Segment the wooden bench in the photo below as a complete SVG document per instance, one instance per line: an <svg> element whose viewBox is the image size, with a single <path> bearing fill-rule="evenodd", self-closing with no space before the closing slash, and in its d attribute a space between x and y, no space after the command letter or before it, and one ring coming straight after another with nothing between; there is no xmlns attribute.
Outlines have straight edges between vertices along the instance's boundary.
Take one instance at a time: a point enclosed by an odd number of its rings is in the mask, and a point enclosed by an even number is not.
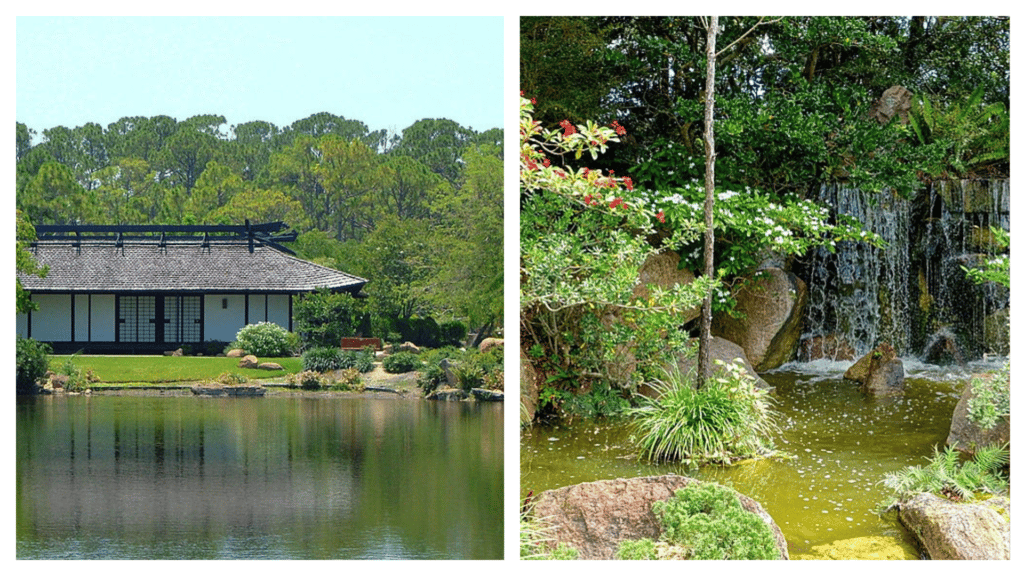
<svg viewBox="0 0 1024 576"><path fill-rule="evenodd" d="M380 338L366 338L351 337L347 338L342 338L340 348L343 350L361 350L367 347L371 347L376 351L382 350L382 342Z"/></svg>

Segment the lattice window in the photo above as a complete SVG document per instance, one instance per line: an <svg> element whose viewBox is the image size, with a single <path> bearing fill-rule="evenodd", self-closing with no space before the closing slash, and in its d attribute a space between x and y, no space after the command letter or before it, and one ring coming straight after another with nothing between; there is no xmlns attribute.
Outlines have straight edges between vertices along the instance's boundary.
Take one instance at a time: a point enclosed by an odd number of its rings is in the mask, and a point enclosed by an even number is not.
<svg viewBox="0 0 1024 576"><path fill-rule="evenodd" d="M119 296L120 308L120 342L154 342L156 331L155 320L156 296Z"/></svg>

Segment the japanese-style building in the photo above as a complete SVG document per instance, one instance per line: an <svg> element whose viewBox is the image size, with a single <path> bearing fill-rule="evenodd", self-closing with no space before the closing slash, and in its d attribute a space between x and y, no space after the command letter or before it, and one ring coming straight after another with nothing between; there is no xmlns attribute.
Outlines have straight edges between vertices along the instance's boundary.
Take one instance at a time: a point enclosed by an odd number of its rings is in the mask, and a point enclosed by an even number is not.
<svg viewBox="0 0 1024 576"><path fill-rule="evenodd" d="M17 333L50 344L56 352L125 353L157 353L186 345L194 346L206 342L231 342L244 325L267 321L294 331L292 309L294 297L321 288L358 295L368 280L297 258L281 243L296 240L295 232L283 233L284 223L241 225L148 226L36 225L37 240L29 247L37 262L50 268L45 278L19 274L19 279L39 309L17 317Z"/></svg>

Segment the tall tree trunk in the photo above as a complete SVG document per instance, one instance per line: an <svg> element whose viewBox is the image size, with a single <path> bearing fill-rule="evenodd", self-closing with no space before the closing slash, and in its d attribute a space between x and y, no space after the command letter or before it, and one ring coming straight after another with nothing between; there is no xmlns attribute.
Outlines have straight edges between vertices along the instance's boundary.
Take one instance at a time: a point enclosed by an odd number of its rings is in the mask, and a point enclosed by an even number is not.
<svg viewBox="0 0 1024 576"><path fill-rule="evenodd" d="M707 69L705 97L705 146L706 166L705 170L704 237L704 275L710 278L714 276L714 236L713 215L715 182L714 111L714 95L716 51L716 38L718 30L718 17L713 16L708 20L706 49L707 59ZM710 348L712 315L711 310L713 290L709 289L703 301L701 316L697 379L697 389L703 388L710 376Z"/></svg>

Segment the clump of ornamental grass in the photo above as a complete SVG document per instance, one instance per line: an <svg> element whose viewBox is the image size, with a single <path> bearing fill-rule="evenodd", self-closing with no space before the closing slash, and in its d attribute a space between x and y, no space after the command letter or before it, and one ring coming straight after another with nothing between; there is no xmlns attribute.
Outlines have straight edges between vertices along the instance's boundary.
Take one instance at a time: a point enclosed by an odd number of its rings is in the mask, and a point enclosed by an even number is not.
<svg viewBox="0 0 1024 576"><path fill-rule="evenodd" d="M665 380L652 383L655 393L653 397L641 399L641 405L627 412L632 419L633 438L640 451L640 456L655 461L680 461L690 463L729 463L739 459L766 454L772 449L771 437L777 430L776 418L769 393L756 387L754 379L738 364L722 365L722 369L699 390L677 371L666 373Z"/></svg>
<svg viewBox="0 0 1024 576"><path fill-rule="evenodd" d="M578 550L564 543L554 544L554 538L550 535L551 529L542 520L534 517L531 512L524 512L520 518L520 560L574 560L578 558ZM530 507L526 503L524 507Z"/></svg>

